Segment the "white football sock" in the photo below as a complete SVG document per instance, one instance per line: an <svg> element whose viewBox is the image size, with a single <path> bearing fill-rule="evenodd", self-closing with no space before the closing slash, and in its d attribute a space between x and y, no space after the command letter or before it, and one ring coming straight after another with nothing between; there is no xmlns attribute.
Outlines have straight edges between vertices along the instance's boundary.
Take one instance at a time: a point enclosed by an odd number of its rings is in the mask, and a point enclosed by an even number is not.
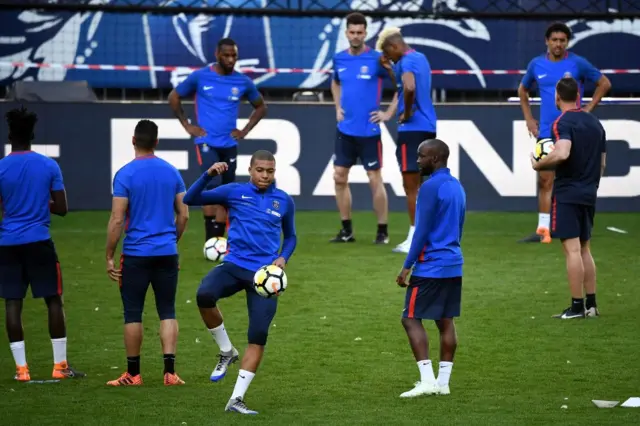
<svg viewBox="0 0 640 426"><path fill-rule="evenodd" d="M453 362L441 361L439 364L439 371L437 381L439 386L448 386L452 370Z"/></svg>
<svg viewBox="0 0 640 426"><path fill-rule="evenodd" d="M209 330L213 337L215 342L216 342L222 352L228 352L232 350L233 346L229 338L223 323L215 328Z"/></svg>
<svg viewBox="0 0 640 426"><path fill-rule="evenodd" d="M411 241L413 237L415 230L415 226L410 226L410 227L407 239L409 241Z"/></svg>
<svg viewBox="0 0 640 426"><path fill-rule="evenodd" d="M427 384L431 383L435 383L436 381L434 374L431 360L423 360L417 362L420 373L421 379L421 383L425 383Z"/></svg>
<svg viewBox="0 0 640 426"><path fill-rule="evenodd" d="M243 399L246 392L251 382L255 375L255 373L244 370L239 370L238 376L231 399L241 398Z"/></svg>
<svg viewBox="0 0 640 426"><path fill-rule="evenodd" d="M546 213L539 213L538 228L544 228L549 229L550 227L550 214Z"/></svg>
<svg viewBox="0 0 640 426"><path fill-rule="evenodd" d="M26 360L25 343L23 340L18 342L14 342L10 343L10 347L16 364L18 366L24 366L27 364Z"/></svg>
<svg viewBox="0 0 640 426"><path fill-rule="evenodd" d="M63 338L51 339L53 350L54 364L57 364L67 360L67 338L65 337Z"/></svg>

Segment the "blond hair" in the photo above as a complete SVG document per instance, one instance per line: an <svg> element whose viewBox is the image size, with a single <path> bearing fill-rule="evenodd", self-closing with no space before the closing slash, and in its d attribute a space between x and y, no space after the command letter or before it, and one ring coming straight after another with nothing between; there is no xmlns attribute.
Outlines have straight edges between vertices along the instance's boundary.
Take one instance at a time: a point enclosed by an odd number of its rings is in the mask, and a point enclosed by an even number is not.
<svg viewBox="0 0 640 426"><path fill-rule="evenodd" d="M376 50L381 51L384 44L389 37L394 35L398 35L402 34L400 28L396 27L386 27L379 35L376 44Z"/></svg>

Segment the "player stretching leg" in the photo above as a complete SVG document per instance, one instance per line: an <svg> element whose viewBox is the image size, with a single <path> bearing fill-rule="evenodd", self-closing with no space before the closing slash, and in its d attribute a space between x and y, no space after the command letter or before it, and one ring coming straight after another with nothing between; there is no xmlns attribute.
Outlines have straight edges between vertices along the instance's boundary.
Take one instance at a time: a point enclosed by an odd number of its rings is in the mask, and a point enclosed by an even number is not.
<svg viewBox="0 0 640 426"><path fill-rule="evenodd" d="M48 311L49 331L53 349L54 364L52 378L57 379L84 377L84 373L72 369L67 362L67 337L62 294L63 290L61 270L54 244L49 233L50 213L65 217L68 208L61 170L55 161L43 155L31 151L31 144L37 119L37 115L23 108L10 110L6 115L12 152L0 161L0 198L2 217L0 224L0 297L5 298L6 316L6 328L16 367L15 379L19 381L30 381L30 374L26 357L22 318L23 301L30 284L33 298L44 298Z"/></svg>
<svg viewBox="0 0 640 426"><path fill-rule="evenodd" d="M153 121L141 120L135 128L133 139L135 159L121 168L114 177L112 211L108 226L106 252L107 274L113 281L118 281L124 310L124 337L128 369L119 378L106 383L111 386L141 385L143 381L140 372L140 354L143 335L142 316L146 294L150 283L155 296L156 309L160 320L159 333L163 352L164 366L164 384L168 386L185 384L175 372L175 359L178 330L175 309L175 301L179 270L177 243L185 231L189 216L188 207L182 202L186 189L178 169L153 154L158 142L158 127ZM119 271L115 268L114 256L123 228L126 234L124 241Z"/></svg>
<svg viewBox="0 0 640 426"><path fill-rule="evenodd" d="M606 135L603 127L595 116L576 107L580 95L578 82L572 78L562 78L556 86L556 104L562 115L553 123L552 129L556 146L551 153L538 161L532 156L532 165L535 171L555 169L555 178L553 194L551 231L553 237L561 240L566 260L567 273L572 300L571 306L554 317L562 319L572 319L599 315L596 300L596 266L590 251L591 232L593 225L598 186L606 165ZM584 305L583 288L586 295L586 311Z"/></svg>
<svg viewBox="0 0 640 426"><path fill-rule="evenodd" d="M223 263L212 269L202 281L197 292L197 303L203 320L220 349L220 360L209 378L213 381L219 381L225 376L229 365L237 360L238 352L232 344L225 329L222 315L217 305L218 301L244 290L246 294L249 317L248 336L248 346L242 360L234 390L225 410L246 414L258 414L245 405L244 396L262 360L271 322L275 315L277 306L277 298L263 298L256 293L253 286L253 277L257 269L267 264L274 264L284 269L297 244L295 225L295 207L292 198L283 191L275 187L275 158L270 152L261 150L253 154L249 167L250 182L243 184L236 183L224 185L208 191L204 191L211 179L227 170L226 163L216 163L191 186L184 198L184 202L189 205L219 204L228 207L230 214L229 243L230 249ZM284 237L280 251L281 233Z"/></svg>
<svg viewBox="0 0 640 426"><path fill-rule="evenodd" d="M226 162L229 168L221 175L211 180L208 189L236 181L237 142L245 138L266 114L267 108L261 95L250 78L234 70L238 57L238 48L233 40L226 38L218 42L216 53L216 63L193 72L169 94L169 105L184 128L195 140L197 159L204 173L216 162ZM203 206L205 225L205 241L211 238L224 236L227 219L227 211L220 206ZM245 96L254 108L246 126L241 130L236 128L239 104ZM181 98L196 95L195 106L197 125L190 123L186 117L181 104Z"/></svg>
<svg viewBox="0 0 640 426"><path fill-rule="evenodd" d="M415 157L420 143L436 137L436 114L431 98L431 70L430 65L425 55L416 51L406 44L398 28L388 28L381 33L377 42L377 49L382 50L385 56L396 64L395 75L399 76L398 87L398 131L396 155L403 177L403 183L405 191L410 222L410 231L406 240L393 249L394 252L408 253L415 230L415 220L416 198L421 182L421 177Z"/></svg>
<svg viewBox="0 0 640 426"><path fill-rule="evenodd" d="M334 156L334 178L337 205L342 219L342 227L337 236L330 242L355 242L351 217L351 194L348 182L349 170L359 159L367 173L373 197L373 204L378 223L375 244L388 244L388 205L386 189L381 175L382 161L382 148L379 122L388 120L392 115L379 111L383 76L390 76L393 80L393 72L388 62L383 65L381 60L383 56L365 45L367 23L364 15L356 12L347 16L346 36L350 44L350 48L335 55L333 59L334 76L331 85L331 90L336 107L337 129Z"/></svg>
<svg viewBox="0 0 640 426"><path fill-rule="evenodd" d="M529 63L527 70L518 89L520 103L529 133L539 140L553 137L552 130L552 124L558 117L560 113L555 106L555 86L560 79L567 76L572 77L580 82L580 95L577 99L575 107L580 109L584 81L589 80L595 83L596 87L592 101L582 109L588 112L592 111L611 88L610 80L583 57L567 51L568 44L571 36L571 30L563 23L554 23L547 28L545 35L547 49L546 53L535 58ZM538 242L551 243L550 226L550 219L551 203L554 180L554 171L538 171L538 206L539 214L537 232L519 241L522 242ZM529 103L529 97L528 93L535 81L538 88L541 100L539 124L533 117Z"/></svg>
<svg viewBox="0 0 640 426"><path fill-rule="evenodd" d="M397 279L399 285L407 288L402 323L407 333L414 356L418 364L421 379L412 390L402 393L400 397L412 397L431 394L450 394L449 383L457 341L454 318L460 315L463 262L463 257L460 245L465 220L466 204L466 193L459 181L451 175L447 164L450 148L443 142L436 139L423 142L418 149L418 162L422 175L431 177L421 186L418 196L415 234L403 267ZM438 377L435 378L429 354L429 345L427 336L421 321L426 319L436 321L440 336L440 361ZM408 285L406 279L411 271L411 277Z"/></svg>

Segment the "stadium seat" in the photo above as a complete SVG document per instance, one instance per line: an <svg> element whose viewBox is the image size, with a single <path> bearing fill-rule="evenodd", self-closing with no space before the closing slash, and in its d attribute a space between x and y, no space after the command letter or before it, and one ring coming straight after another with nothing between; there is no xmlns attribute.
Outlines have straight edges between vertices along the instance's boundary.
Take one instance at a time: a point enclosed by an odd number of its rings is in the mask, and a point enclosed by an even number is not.
<svg viewBox="0 0 640 426"><path fill-rule="evenodd" d="M6 94L5 99L10 101L35 102L97 102L97 97L86 81L64 81L60 82L50 81L17 81L12 84Z"/></svg>
<svg viewBox="0 0 640 426"><path fill-rule="evenodd" d="M296 102L323 102L323 93L310 91L303 91L301 92L294 92L292 101Z"/></svg>

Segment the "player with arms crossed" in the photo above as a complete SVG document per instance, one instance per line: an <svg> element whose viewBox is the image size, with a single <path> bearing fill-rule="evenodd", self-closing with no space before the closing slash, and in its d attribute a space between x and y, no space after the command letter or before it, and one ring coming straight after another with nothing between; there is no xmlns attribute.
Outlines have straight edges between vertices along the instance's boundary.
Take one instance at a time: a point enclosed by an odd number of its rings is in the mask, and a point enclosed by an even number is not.
<svg viewBox="0 0 640 426"><path fill-rule="evenodd" d="M150 283L155 296L156 309L160 320L159 333L164 356L164 384L168 386L185 384L175 372L175 359L178 330L175 309L175 301L179 270L177 243L185 231L189 216L188 208L182 200L186 191L184 182L178 170L170 164L154 155L158 140L158 127L153 121L141 120L135 127L133 139L135 158L120 169L114 177L112 210L109 222L106 249L106 267L108 276L114 281L118 281L124 310L124 337L128 369L117 379L107 382L109 386L143 385L140 373L140 355L143 336L142 316L146 294ZM114 255L124 227L125 235L119 270L115 268Z"/></svg>
<svg viewBox="0 0 640 426"><path fill-rule="evenodd" d="M386 189L381 175L382 161L382 147L379 122L389 120L392 114L379 111L383 77L389 74L393 80L393 73L390 65L380 53L367 47L365 43L367 23L366 18L360 13L356 12L347 16L346 36L350 45L349 49L337 53L333 59L334 74L331 84L331 90L336 108L337 130L335 145L334 168L334 178L337 205L342 219L342 227L338 234L331 242L355 242L351 217L351 207L352 199L348 181L349 171L359 158L368 175L373 198L373 204L378 223L377 233L374 242L378 244L388 244L388 205Z"/></svg>
<svg viewBox="0 0 640 426"><path fill-rule="evenodd" d="M552 125L560 113L555 106L555 90L556 84L561 78L569 76L574 78L580 82L580 93L573 107L580 108L584 80L590 80L597 85L591 102L582 109L590 113L611 88L610 80L584 58L566 50L572 33L565 23L554 23L546 29L545 37L548 52L533 59L529 64L526 72L518 89L520 103L529 133L539 140L553 137L552 130ZM553 189L554 171L539 171L538 176L538 206L539 214L537 232L525 238L520 242L538 242L551 243L550 226L551 198ZM529 103L528 93L535 81L538 88L541 100L539 124L533 117Z"/></svg>
<svg viewBox="0 0 640 426"><path fill-rule="evenodd" d="M234 390L225 410L246 414L258 414L245 405L244 396L262 360L271 322L275 316L278 298L264 298L258 295L253 286L254 273L262 266L272 263L283 269L295 250L297 242L295 226L295 206L291 197L275 186L275 158L271 152L260 150L253 154L249 167L250 182L242 184L237 183L224 185L209 191L204 191L211 179L227 170L226 163L216 163L190 187L184 199L187 205L219 204L228 207L230 216L229 239L230 250L226 255L223 263L212 269L202 281L197 292L197 302L202 319L220 349L219 361L209 378L216 383L225 376L229 365L238 359L239 354L228 337L220 310L217 306L218 301L243 290L246 294L249 314L248 346L242 360ZM284 237L281 249L281 233Z"/></svg>
<svg viewBox="0 0 640 426"><path fill-rule="evenodd" d="M54 160L31 150L37 116L23 108L10 110L6 115L9 131L8 137L11 144L11 153L0 161L0 209L2 213L0 224L0 296L5 300L7 333L16 366L15 379L19 381L31 381L26 357L22 318L22 308L29 284L34 298L43 298L48 308L49 331L53 349L54 365L52 375L53 379L84 377L84 373L72 369L67 362L67 336L62 295L63 291L61 270L54 244L49 231L51 213L64 217L68 210L65 190L61 170Z"/></svg>
<svg viewBox="0 0 640 426"><path fill-rule="evenodd" d="M395 63L395 75L399 77L397 98L398 130L396 156L403 176L403 183L407 200L408 211L410 222L410 231L406 240L393 249L394 252L408 253L415 230L416 200L421 183L421 177L415 157L420 143L436 137L436 114L431 98L431 67L425 55L416 51L406 44L398 28L389 28L382 31L377 42L377 49L382 50L385 57ZM389 111L396 110L396 105L393 101Z"/></svg>
<svg viewBox="0 0 640 426"><path fill-rule="evenodd" d="M233 40L226 38L218 42L216 53L216 63L193 72L169 94L169 104L182 125L189 134L195 138L197 158L203 172L216 162L226 162L229 168L221 175L211 180L208 187L210 189L220 185L236 181L237 141L244 139L266 114L267 108L261 95L250 78L234 70L238 57L238 48ZM219 206L207 206L203 207L205 226L205 241L211 238L224 236L227 219L226 210ZM245 96L254 108L246 126L241 130L236 128L240 100ZM195 93L195 106L197 125L190 123L186 117L181 104L181 99Z"/></svg>
<svg viewBox="0 0 640 426"><path fill-rule="evenodd" d="M606 164L606 134L599 120L594 115L575 107L580 95L578 82L572 78L563 78L556 85L556 103L562 115L553 123L552 129L555 141L554 150L548 155L537 161L533 155L531 159L534 170L538 171L556 168L553 195L551 232L553 237L561 240L566 260L566 266L572 301L571 306L554 317L564 319L594 317L599 315L596 302L596 270L595 263L590 251L590 241L594 218L598 186ZM583 288L586 295L586 311L583 296Z"/></svg>
<svg viewBox="0 0 640 426"><path fill-rule="evenodd" d="M466 210L466 194L458 179L452 176L447 165L450 149L440 139L424 141L418 148L418 162L422 175L431 176L420 188L416 215L416 229L409 253L397 279L399 285L407 288L402 323L407 333L414 356L418 364L421 379L412 390L402 393L400 397L411 397L434 394L450 394L449 383L457 341L454 317L460 316L463 266L464 260L460 244L462 236ZM435 378L429 354L429 342L421 320L435 320L440 336L440 360L438 378ZM407 277L411 271L411 278L407 285Z"/></svg>

